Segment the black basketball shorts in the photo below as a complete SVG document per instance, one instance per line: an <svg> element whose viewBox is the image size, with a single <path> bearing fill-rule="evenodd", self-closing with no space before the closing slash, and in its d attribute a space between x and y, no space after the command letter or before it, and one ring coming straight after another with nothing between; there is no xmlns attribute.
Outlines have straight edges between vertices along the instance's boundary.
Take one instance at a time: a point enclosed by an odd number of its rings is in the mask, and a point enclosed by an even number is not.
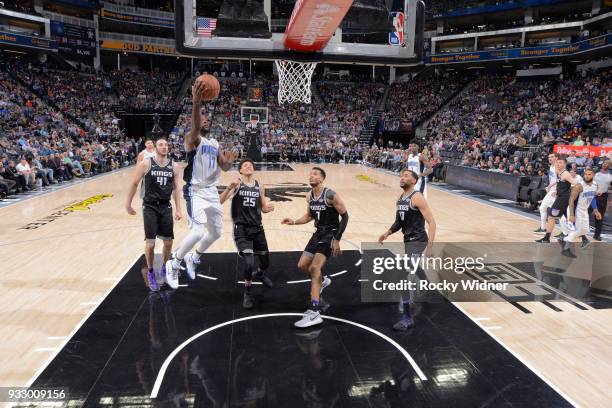
<svg viewBox="0 0 612 408"><path fill-rule="evenodd" d="M233 236L235 244L239 253L253 253L258 255L262 255L268 252L268 245L263 226L250 226L242 224L234 224L233 231Z"/></svg>
<svg viewBox="0 0 612 408"><path fill-rule="evenodd" d="M304 255L313 257L316 253L320 253L324 255L328 258L331 256L332 250L332 242L334 237L337 230L335 229L328 230L317 230L313 235L309 241L304 251Z"/></svg>
<svg viewBox="0 0 612 408"><path fill-rule="evenodd" d="M143 203L143 210L144 225L145 235L145 239L150 240L154 240L158 237L163 240L170 240L174 238L173 229L173 216L172 207L170 203L154 205Z"/></svg>
<svg viewBox="0 0 612 408"><path fill-rule="evenodd" d="M548 212L549 215L556 218L566 215L569 204L569 197L557 197L553 203L551 207L549 207Z"/></svg>

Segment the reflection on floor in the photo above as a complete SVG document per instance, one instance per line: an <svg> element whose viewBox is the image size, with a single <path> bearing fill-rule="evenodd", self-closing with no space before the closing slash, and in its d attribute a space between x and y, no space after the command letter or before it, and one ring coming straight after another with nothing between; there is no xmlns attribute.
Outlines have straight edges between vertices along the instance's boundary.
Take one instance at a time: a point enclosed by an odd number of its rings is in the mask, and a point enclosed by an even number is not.
<svg viewBox="0 0 612 408"><path fill-rule="evenodd" d="M167 356L187 339L217 324L244 317L271 313L302 312L307 304L308 282L286 283L303 279L295 267L300 252L272 252L270 274L278 285L268 291L262 285L255 286L256 308L250 311L241 309L242 287L235 254L210 254L206 256L198 278L177 290L150 294L143 284L143 258L139 260L36 381L33 386L68 386L73 406L249 407L496 407L571 406L564 399L447 301L439 298L416 306L415 311L416 326L405 333L393 333L390 328L398 315L397 304L360 304L359 256L358 251L345 251L341 257L330 260L325 274L337 274L324 294L331 306L327 314L367 326L399 343L414 359L427 378L424 382L401 353L385 338L353 325L327 319L322 326L306 331L297 331L292 326L296 316L259 318L226 325L192 341L169 362L157 400L150 399L156 378Z"/></svg>

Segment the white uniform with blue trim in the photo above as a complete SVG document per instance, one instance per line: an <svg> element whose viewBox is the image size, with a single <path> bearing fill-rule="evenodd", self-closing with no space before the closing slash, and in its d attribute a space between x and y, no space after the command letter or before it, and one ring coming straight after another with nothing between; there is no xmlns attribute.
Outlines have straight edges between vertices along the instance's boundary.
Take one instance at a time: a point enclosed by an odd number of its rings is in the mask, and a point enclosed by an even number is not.
<svg viewBox="0 0 612 408"><path fill-rule="evenodd" d="M421 153L414 155L410 153L407 160L406 165L408 169L414 171L419 177L414 187L415 191L420 191L424 197L428 197L426 196L427 188L426 177L421 176L422 172L421 171L422 166L421 157Z"/></svg>
<svg viewBox="0 0 612 408"><path fill-rule="evenodd" d="M550 165L548 172L549 184L546 186L547 192L541 203L539 208L541 219L541 224L540 228L545 229L545 226L548 214L548 210L553 204L556 198L556 185L558 178L554 165Z"/></svg>
<svg viewBox="0 0 612 408"><path fill-rule="evenodd" d="M582 186L582 191L579 195L575 207L575 216L574 227L570 232L566 240L569 242L573 241L576 237L589 234L589 218L588 209L590 206L592 201L596 195L597 185L594 181L589 185L583 181L579 181Z"/></svg>
<svg viewBox="0 0 612 408"><path fill-rule="evenodd" d="M184 188L184 196L187 203L187 207L190 223L204 224L211 223L220 228L222 224L222 211L217 188L221 172L218 160L219 143L216 139L201 137L201 141L194 151L187 152L187 160L188 164L185 169L184 178L186 184Z"/></svg>

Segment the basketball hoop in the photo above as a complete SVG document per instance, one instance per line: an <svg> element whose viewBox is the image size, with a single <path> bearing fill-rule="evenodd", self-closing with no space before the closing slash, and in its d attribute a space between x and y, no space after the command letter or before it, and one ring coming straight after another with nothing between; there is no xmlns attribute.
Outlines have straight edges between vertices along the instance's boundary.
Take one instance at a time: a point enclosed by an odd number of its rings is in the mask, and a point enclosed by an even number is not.
<svg viewBox="0 0 612 408"><path fill-rule="evenodd" d="M278 98L279 104L288 103L301 102L311 104L311 83L312 75L317 64L316 62L300 62L285 60L275 60L279 75L279 83Z"/></svg>

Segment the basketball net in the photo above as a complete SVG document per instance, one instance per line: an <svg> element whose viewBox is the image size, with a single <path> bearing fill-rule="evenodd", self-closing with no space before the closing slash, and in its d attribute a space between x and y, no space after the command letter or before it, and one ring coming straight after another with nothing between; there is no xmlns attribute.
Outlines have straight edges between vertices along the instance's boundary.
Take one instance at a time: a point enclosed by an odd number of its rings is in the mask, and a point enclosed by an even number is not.
<svg viewBox="0 0 612 408"><path fill-rule="evenodd" d="M311 104L311 83L312 75L317 64L316 62L300 62L285 60L276 60L275 62L279 76L279 81L278 98L279 104L299 102Z"/></svg>
<svg viewBox="0 0 612 408"><path fill-rule="evenodd" d="M248 127L251 129L257 129L258 121L259 123L258 119L251 119L250 121L250 125Z"/></svg>

